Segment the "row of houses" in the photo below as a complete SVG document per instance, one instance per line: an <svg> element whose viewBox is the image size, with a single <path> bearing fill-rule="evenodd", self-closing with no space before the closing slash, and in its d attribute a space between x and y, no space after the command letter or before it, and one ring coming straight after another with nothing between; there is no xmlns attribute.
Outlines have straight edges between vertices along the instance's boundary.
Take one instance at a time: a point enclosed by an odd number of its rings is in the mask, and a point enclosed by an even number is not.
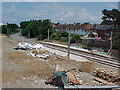
<svg viewBox="0 0 120 90"><path fill-rule="evenodd" d="M69 33L82 35L84 38L89 38L87 37L96 39L109 40L110 38L110 33L111 31L115 31L113 26L111 25L102 25L96 24L98 25L92 24L84 24L72 25L68 25L62 24L64 25L53 25L54 28L59 32L65 32L65 31Z"/></svg>
<svg viewBox="0 0 120 90"><path fill-rule="evenodd" d="M72 24L68 25L62 24L64 25L53 25L54 28L59 32L65 32L65 31L69 33L82 35L83 37L80 38L80 40L82 43L83 44L90 45L95 47L99 47L102 48L100 47L107 49L111 48L110 47L110 43L111 31L113 32L120 31L120 29L119 31L117 27L116 29L111 25L102 25L96 24L98 25L92 24L84 24L70 25Z"/></svg>
<svg viewBox="0 0 120 90"><path fill-rule="evenodd" d="M69 32L73 34L86 35L89 33L91 32L89 31L90 29L93 25L91 24L85 24L79 25L81 24L77 25L66 25L62 24L64 25L53 25L53 26L57 31L62 32L64 31Z"/></svg>

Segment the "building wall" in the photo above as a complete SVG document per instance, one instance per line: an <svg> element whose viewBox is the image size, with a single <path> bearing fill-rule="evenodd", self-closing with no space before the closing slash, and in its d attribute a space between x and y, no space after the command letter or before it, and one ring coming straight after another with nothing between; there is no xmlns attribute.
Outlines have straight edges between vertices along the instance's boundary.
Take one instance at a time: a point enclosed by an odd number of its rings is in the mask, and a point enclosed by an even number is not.
<svg viewBox="0 0 120 90"><path fill-rule="evenodd" d="M91 31L87 30L81 30L83 29L75 30L67 30L61 29L57 29L58 32L62 32L65 31L69 33L69 32L73 34L77 34L85 36L85 35L90 34Z"/></svg>

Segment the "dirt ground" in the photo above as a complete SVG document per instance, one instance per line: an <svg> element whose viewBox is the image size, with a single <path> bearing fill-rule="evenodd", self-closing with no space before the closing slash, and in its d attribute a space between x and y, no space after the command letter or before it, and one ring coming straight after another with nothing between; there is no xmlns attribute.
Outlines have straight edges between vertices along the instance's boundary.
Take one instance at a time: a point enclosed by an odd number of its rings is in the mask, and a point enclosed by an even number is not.
<svg viewBox="0 0 120 90"><path fill-rule="evenodd" d="M3 52L2 53L2 86L3 88L10 87L31 87L35 88L37 87L41 87L41 86L45 88L52 87L48 85L43 84L45 83L43 82L49 77L51 77L53 72L55 68L55 65L60 65L64 67L69 67L65 69L68 69L72 67L72 66L76 66L76 62L74 61L69 61L69 62L66 60L62 60L63 57L52 55L54 56L49 57L49 59L47 60L42 59L38 58L34 58L34 57L28 55L30 51L31 50L14 50L13 48L17 46L18 42L5 36L3 36L2 45ZM38 86L34 85L32 85L34 81L37 82L36 79L40 82L40 86L38 82ZM34 80L30 81L28 80L32 79ZM27 80L29 83L26 83ZM58 59L61 58L61 60ZM23 84L20 84L21 83Z"/></svg>
<svg viewBox="0 0 120 90"><path fill-rule="evenodd" d="M62 66L63 68L68 69L75 68L79 69L81 66L81 62L66 59L66 57L63 57L52 54L51 55L48 59L44 60L46 59L37 58L30 56L29 53L32 50L15 50L14 47L16 47L18 43L18 41L7 37L6 36L2 36L2 88L50 88L54 87L50 85L45 85L45 83L44 83L47 78L51 77L53 72L55 69L56 65ZM90 74L84 72L82 73L80 71L77 71L72 73L80 74L81 73L81 78L84 78L84 80L82 80L82 83L85 85L103 85L96 82L92 80L93 76ZM105 66L97 64L94 64L95 67L107 67ZM88 82L90 83L85 83ZM89 82L90 81L92 82Z"/></svg>

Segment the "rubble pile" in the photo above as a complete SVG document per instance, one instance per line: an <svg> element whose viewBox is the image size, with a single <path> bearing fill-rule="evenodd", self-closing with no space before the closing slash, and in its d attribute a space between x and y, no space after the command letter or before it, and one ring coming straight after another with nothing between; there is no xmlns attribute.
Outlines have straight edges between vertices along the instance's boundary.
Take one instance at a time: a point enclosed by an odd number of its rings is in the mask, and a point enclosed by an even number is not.
<svg viewBox="0 0 120 90"><path fill-rule="evenodd" d="M116 83L114 82L119 82L120 80L120 78L117 72L115 72L106 68L95 68L93 72L93 75L95 75L109 82Z"/></svg>
<svg viewBox="0 0 120 90"><path fill-rule="evenodd" d="M34 57L37 57L45 59L49 58L49 56L50 56L48 51L42 50L34 50L30 52L30 55Z"/></svg>
<svg viewBox="0 0 120 90"><path fill-rule="evenodd" d="M80 82L78 83L82 83L79 85L86 86L100 86L105 85L105 84L98 81L94 80L94 76L88 73L84 72L77 72L75 75L76 80Z"/></svg>
<svg viewBox="0 0 120 90"><path fill-rule="evenodd" d="M49 54L49 52L41 49L40 50L36 49L38 50L33 50L32 53L35 54Z"/></svg>
<svg viewBox="0 0 120 90"><path fill-rule="evenodd" d="M25 50L30 49L28 50L39 48L43 48L45 47L41 44L36 43L32 44L27 42L20 42L17 47L16 49L21 49Z"/></svg>

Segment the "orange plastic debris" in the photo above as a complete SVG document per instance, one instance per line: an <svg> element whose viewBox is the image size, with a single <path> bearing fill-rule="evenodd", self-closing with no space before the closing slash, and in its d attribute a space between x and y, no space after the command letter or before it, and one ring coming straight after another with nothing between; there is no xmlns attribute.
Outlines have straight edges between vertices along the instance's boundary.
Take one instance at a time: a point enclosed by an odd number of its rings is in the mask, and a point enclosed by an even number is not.
<svg viewBox="0 0 120 90"><path fill-rule="evenodd" d="M82 83L80 83L77 81L69 78L68 80L73 83L75 84L79 84L82 85Z"/></svg>

